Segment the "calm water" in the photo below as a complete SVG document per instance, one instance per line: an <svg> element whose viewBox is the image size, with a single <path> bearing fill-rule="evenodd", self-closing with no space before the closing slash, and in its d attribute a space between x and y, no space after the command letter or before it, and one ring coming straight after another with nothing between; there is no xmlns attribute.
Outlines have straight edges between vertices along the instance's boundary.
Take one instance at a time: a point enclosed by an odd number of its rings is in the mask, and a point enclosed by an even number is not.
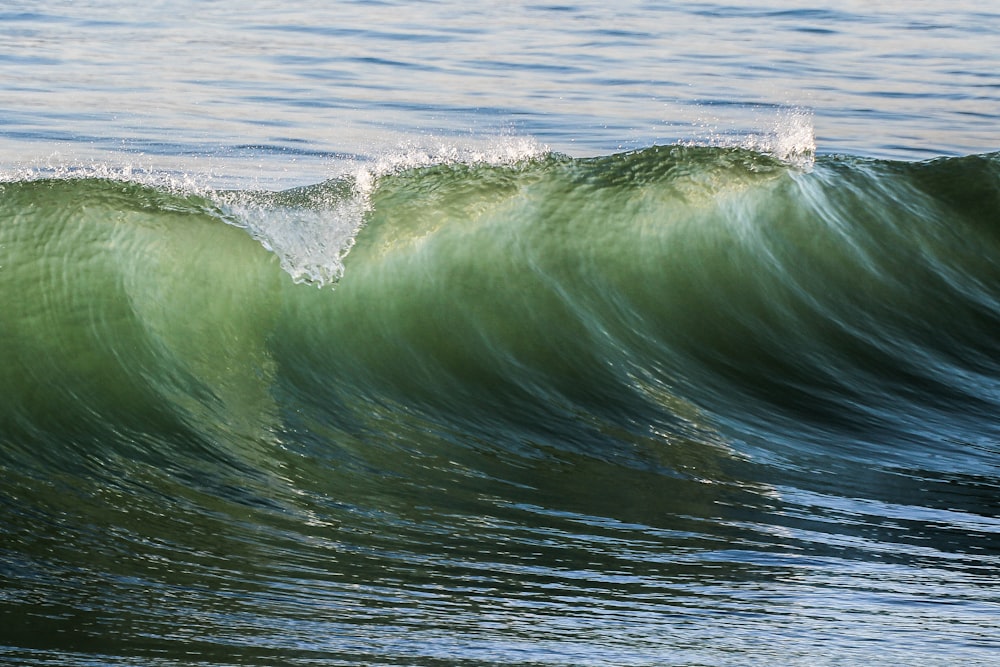
<svg viewBox="0 0 1000 667"><path fill-rule="evenodd" d="M1000 653L1000 44L1000 9L983 2L842 2L825 10L799 3L560 3L220 2L0 4L0 663L15 665L991 665Z"/></svg>
<svg viewBox="0 0 1000 667"><path fill-rule="evenodd" d="M327 178L341 155L371 156L409 142L424 147L466 145L499 135L525 136L570 155L593 155L685 140L710 141L719 135L771 132L789 107L812 114L818 152L912 159L996 150L1000 13L986 3L843 2L835 9L815 9L803 3L510 3L488 7L446 2L344 2L283 4L250 1L237 5L227 2L117 4L77 2L6 5L0 15L0 77L3 87L0 145L3 166L32 168L50 165L122 164L302 185Z"/></svg>

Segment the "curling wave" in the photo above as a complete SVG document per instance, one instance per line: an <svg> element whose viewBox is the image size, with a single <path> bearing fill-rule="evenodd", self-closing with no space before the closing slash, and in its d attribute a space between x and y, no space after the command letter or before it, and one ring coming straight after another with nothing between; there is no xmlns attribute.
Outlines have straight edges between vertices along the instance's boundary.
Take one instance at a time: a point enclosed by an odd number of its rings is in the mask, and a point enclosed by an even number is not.
<svg viewBox="0 0 1000 667"><path fill-rule="evenodd" d="M71 655L74 643L101 633L100 622L43 635L29 632L27 618L51 628L87 612L78 592L105 586L107 605L132 608L137 631L110 642L121 655L142 655L136 637L174 642L165 622L196 610L248 660L284 654L287 636L254 633L327 609L330 638L365 623L380 659L408 657L392 638L398 613L422 615L424 628L453 617L460 632L481 633L482 604L529 599L548 585L562 592L546 604L574 606L587 597L619 625L662 637L656 617L616 607L617 586L663 591L688 577L693 563L722 563L719 580L761 581L805 554L874 581L885 572L859 563L927 563L926 579L995 569L1000 387L1000 156L979 155L914 164L822 156L807 168L741 148L664 146L586 160L542 153L505 160L435 160L284 192L191 192L109 179L39 179L4 183L0 192L0 378L1 562L8 563L0 614L13 624L3 640L18 651ZM290 630L313 656L363 661L365 651L314 643ZM595 629L582 619L563 634L565 642L584 641ZM143 615L142 596L154 597L159 617Z"/></svg>

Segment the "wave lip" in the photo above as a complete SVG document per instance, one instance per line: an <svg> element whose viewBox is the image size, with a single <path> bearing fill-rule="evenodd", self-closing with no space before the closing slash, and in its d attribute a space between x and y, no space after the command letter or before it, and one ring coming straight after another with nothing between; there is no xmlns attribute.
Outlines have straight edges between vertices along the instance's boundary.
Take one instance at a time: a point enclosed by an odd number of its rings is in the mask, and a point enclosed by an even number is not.
<svg viewBox="0 0 1000 667"><path fill-rule="evenodd" d="M344 272L344 261L372 209L372 197L383 178L411 170L454 164L500 167L516 165L545 157L547 149L528 139L507 138L486 145L464 147L445 143L429 148L409 144L345 168L344 174L319 185L294 189L271 195L260 193L250 196L245 193L227 193L223 198L237 225L243 228L281 259L282 266L295 282L309 283L320 287L337 283Z"/></svg>

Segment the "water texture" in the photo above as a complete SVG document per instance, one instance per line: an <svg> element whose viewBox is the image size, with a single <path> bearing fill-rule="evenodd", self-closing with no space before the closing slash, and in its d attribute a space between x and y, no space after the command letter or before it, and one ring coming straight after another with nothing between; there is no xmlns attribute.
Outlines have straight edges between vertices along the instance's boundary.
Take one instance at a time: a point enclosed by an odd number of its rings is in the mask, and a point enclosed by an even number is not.
<svg viewBox="0 0 1000 667"><path fill-rule="evenodd" d="M46 3L31 9L0 5L0 665L989 665L995 662L1000 601L1000 154L996 153L1000 16L978 7L847 3L826 11L787 2L728 7L711 3L465 7L452 3L152 4Z"/></svg>
<svg viewBox="0 0 1000 667"><path fill-rule="evenodd" d="M29 169L112 164L173 171L240 187L310 185L325 179L341 159L368 158L402 146L436 147L482 143L497 135L529 136L563 154L587 156L690 140L708 142L768 131L783 109L800 108L813 113L820 152L912 160L995 151L1000 89L998 82L1000 12L981 3L848 2L823 10L792 0L750 4L620 2L556 4L520 2L491 6L449 2L310 2L293 4L255 1L118 4L113 2L44 2L28 10L18 4L0 4L0 76L5 94L0 109L0 144L5 166Z"/></svg>

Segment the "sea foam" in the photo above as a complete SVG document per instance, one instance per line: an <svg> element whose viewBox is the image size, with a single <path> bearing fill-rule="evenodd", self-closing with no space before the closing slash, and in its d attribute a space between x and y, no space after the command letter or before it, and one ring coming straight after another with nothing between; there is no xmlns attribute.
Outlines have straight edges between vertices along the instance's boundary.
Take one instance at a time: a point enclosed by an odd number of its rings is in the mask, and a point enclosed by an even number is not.
<svg viewBox="0 0 1000 667"><path fill-rule="evenodd" d="M306 283L321 287L337 283L344 273L344 262L365 222L365 216L372 208L372 196L383 177L414 169L449 164L508 166L540 158L549 153L548 148L529 138L505 137L484 144L464 145L442 141L427 144L407 143L347 166L341 174L318 186L298 189L288 205L279 199L263 200L236 195L225 198L239 226L243 227L266 248L277 255L284 270L298 283Z"/></svg>

